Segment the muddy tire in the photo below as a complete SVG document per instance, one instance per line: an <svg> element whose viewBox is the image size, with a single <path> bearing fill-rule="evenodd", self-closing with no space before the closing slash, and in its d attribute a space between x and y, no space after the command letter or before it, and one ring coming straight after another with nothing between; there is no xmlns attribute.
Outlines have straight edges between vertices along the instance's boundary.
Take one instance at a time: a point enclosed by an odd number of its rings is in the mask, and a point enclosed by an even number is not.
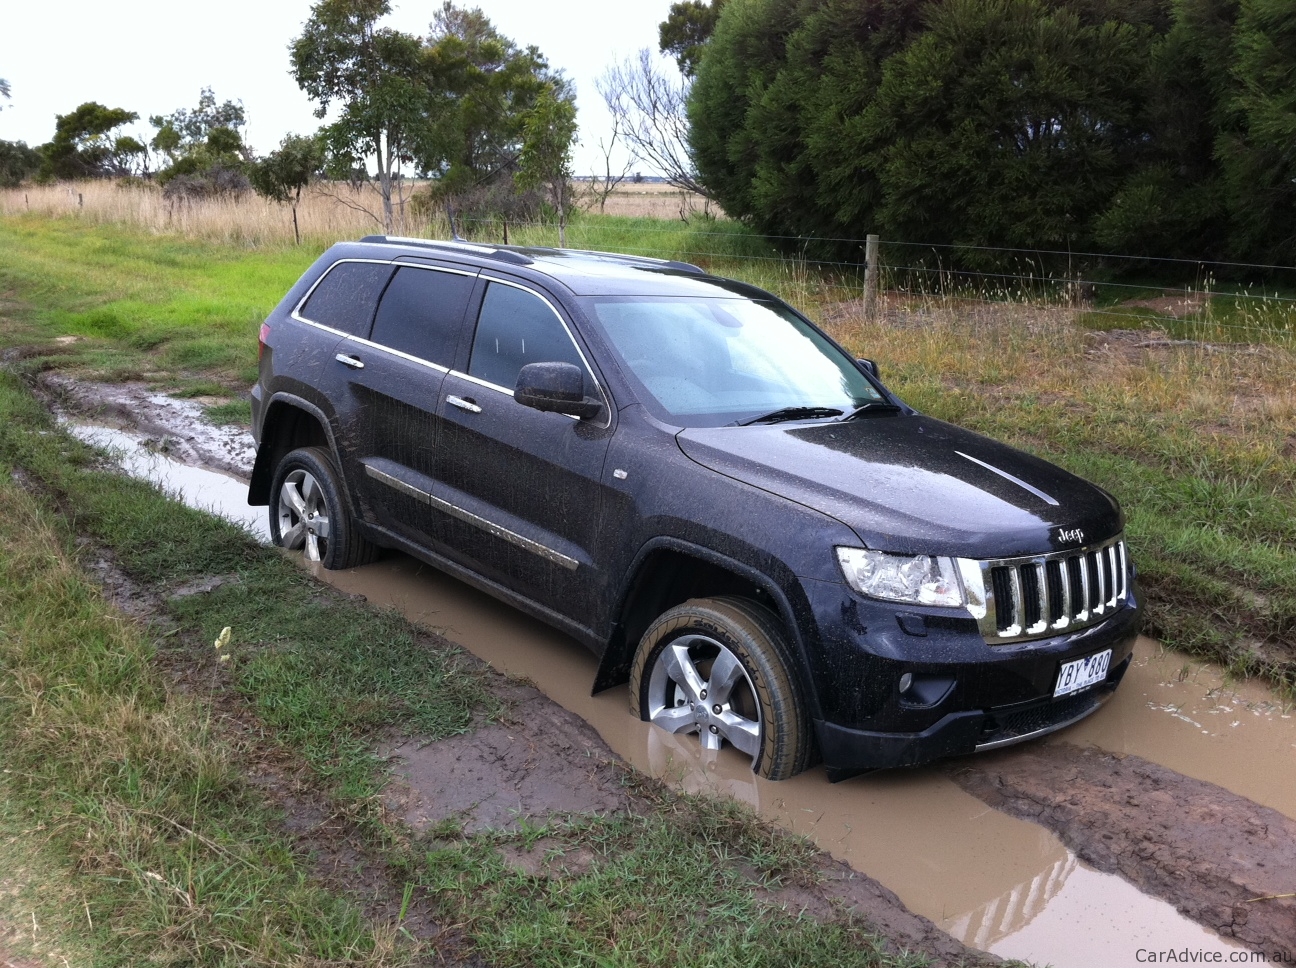
<svg viewBox="0 0 1296 968"><path fill-rule="evenodd" d="M791 654L780 621L764 607L743 598L720 597L690 600L663 613L645 633L637 648L630 676L631 713L675 733L697 733L704 748L717 749L727 743L751 758L754 773L772 780L787 779L803 771L811 762L812 734L799 681L792 674Z"/></svg>
<svg viewBox="0 0 1296 968"><path fill-rule="evenodd" d="M275 544L290 550L303 549L306 559L321 562L327 570L345 569L369 563L377 557L377 547L360 535L343 498L338 476L329 453L319 446L296 449L286 455L276 469L272 485L269 513L271 538Z"/></svg>

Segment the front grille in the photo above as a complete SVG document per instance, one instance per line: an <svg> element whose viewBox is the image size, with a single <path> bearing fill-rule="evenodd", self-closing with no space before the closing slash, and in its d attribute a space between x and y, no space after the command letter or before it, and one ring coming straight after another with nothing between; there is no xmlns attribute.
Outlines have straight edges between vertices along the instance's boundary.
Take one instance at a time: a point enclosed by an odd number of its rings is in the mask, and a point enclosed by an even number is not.
<svg viewBox="0 0 1296 968"><path fill-rule="evenodd" d="M1093 625L1127 603L1129 565L1124 537L1118 536L1098 546L1046 555L988 561L959 561L970 605L988 642L998 644L1056 635Z"/></svg>

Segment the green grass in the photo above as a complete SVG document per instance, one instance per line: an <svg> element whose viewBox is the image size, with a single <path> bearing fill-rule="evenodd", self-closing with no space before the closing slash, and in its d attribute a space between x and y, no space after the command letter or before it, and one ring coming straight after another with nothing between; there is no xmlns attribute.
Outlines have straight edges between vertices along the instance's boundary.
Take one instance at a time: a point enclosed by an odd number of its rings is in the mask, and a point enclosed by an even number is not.
<svg viewBox="0 0 1296 968"><path fill-rule="evenodd" d="M491 962L504 968L567 968L572 965L610 966L675 965L704 968L750 968L821 965L845 968L924 965L921 956L887 953L877 935L856 919L844 915L824 920L793 914L756 896L742 865L762 860L752 838L731 830L704 804L674 800L649 816L562 819L513 834L484 835L435 843L410 865L409 877L442 899ZM509 859L528 857L543 870L533 875Z"/></svg>
<svg viewBox="0 0 1296 968"><path fill-rule="evenodd" d="M7 254L0 262L0 288L15 293L30 308L20 316L28 337L78 336L86 340L58 358L58 366L85 364L111 375L137 375L152 370L201 375L227 385L245 387L256 379L255 353L250 355L261 322L320 251L306 247L258 251L171 237L159 237L108 225L92 227L72 221L14 217L0 219L0 248Z"/></svg>
<svg viewBox="0 0 1296 968"><path fill-rule="evenodd" d="M0 744L6 753L0 782L0 839L21 838L30 867L6 872L19 883L5 904L24 908L34 924L53 924L55 939L92 953L94 965L134 965L156 961L202 965L301 963L394 964L356 906L310 882L305 865L281 831L278 815L246 780L229 749L212 728L211 713L202 703L169 692L153 664L153 649L139 628L118 616L72 560L62 526L12 480L12 429L8 429L0 485ZM6 377L1 408L8 417L16 392ZM48 431L45 439L71 450L69 440Z"/></svg>

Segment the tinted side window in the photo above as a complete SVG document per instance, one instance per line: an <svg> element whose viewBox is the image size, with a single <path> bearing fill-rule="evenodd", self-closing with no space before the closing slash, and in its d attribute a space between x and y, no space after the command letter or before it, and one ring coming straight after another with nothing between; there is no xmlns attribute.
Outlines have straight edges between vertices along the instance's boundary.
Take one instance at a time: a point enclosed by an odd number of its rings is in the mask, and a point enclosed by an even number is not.
<svg viewBox="0 0 1296 968"><path fill-rule="evenodd" d="M428 361L448 367L452 365L460 329L475 281L474 277L428 269L405 267L399 269L383 296L373 326L372 341Z"/></svg>
<svg viewBox="0 0 1296 968"><path fill-rule="evenodd" d="M352 335L367 338L379 296L392 271L392 266L388 264L360 262L338 262L330 269L313 291L300 313L306 319Z"/></svg>
<svg viewBox="0 0 1296 968"><path fill-rule="evenodd" d="M510 286L492 283L488 286L479 315L469 368L470 375L506 388L513 388L522 365L537 362L570 362L585 369L577 350L561 321L544 301L532 293Z"/></svg>

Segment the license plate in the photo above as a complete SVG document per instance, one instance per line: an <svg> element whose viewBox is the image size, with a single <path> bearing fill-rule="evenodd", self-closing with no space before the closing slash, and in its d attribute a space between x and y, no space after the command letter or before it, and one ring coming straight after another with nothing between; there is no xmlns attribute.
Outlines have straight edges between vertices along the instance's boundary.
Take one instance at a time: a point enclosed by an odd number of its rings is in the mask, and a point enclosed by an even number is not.
<svg viewBox="0 0 1296 968"><path fill-rule="evenodd" d="M1113 650L1109 649L1087 657L1066 662L1061 666L1054 693L1054 698L1065 696L1104 681L1107 675Z"/></svg>

